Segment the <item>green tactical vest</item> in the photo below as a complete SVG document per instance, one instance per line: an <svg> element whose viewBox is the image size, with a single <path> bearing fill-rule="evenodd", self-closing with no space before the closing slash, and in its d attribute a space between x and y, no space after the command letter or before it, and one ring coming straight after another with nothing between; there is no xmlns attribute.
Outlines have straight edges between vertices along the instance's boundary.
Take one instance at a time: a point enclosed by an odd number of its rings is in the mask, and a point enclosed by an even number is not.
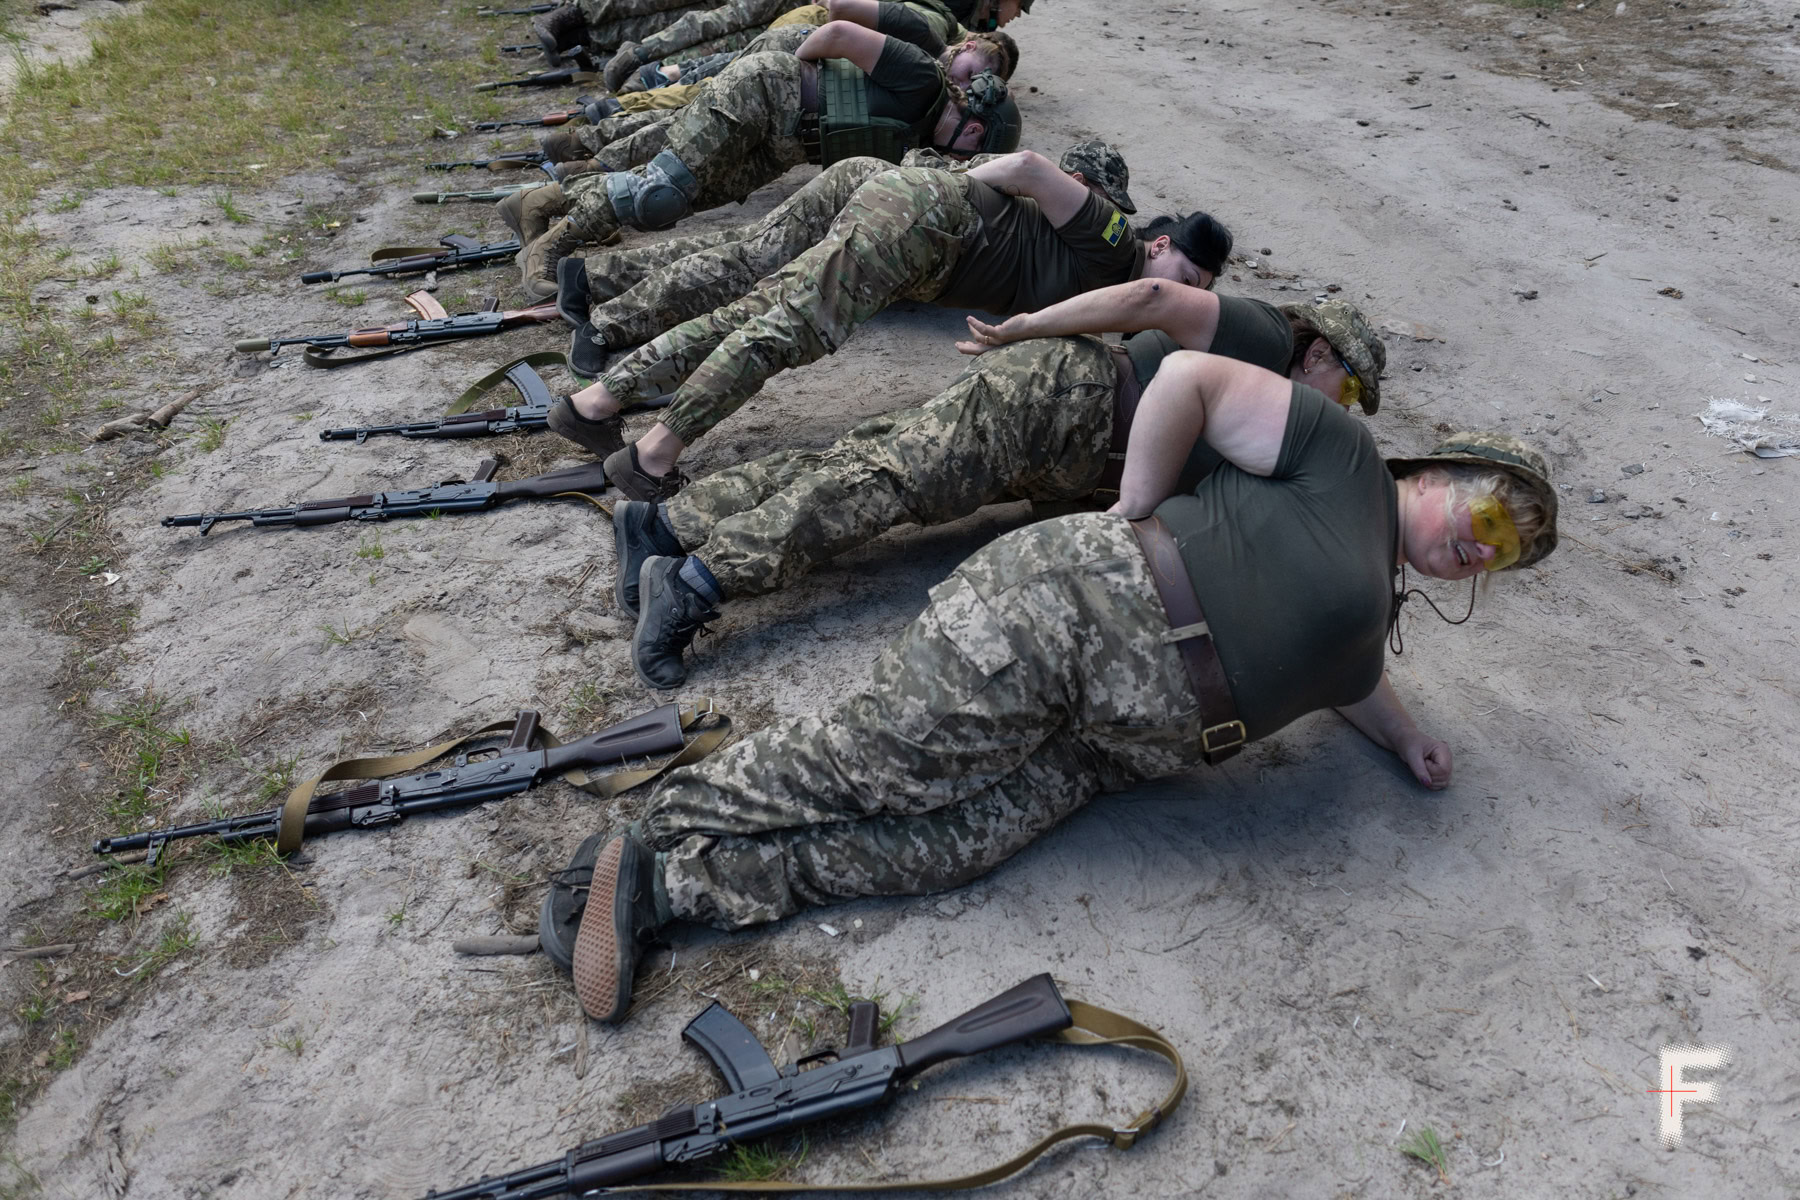
<svg viewBox="0 0 1800 1200"><path fill-rule="evenodd" d="M949 99L949 90L940 73L940 92L919 121L908 123L895 118L870 116L867 75L847 59L829 58L819 62L819 165L826 166L853 156L873 156L898 165L906 151L918 145L928 145L938 120Z"/></svg>

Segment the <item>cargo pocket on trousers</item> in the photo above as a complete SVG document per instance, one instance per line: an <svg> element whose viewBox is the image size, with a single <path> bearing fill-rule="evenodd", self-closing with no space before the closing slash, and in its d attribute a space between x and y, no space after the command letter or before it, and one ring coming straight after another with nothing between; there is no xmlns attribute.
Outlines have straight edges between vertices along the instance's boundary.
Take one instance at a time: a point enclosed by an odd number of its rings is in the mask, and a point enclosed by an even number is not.
<svg viewBox="0 0 1800 1200"><path fill-rule="evenodd" d="M929 591L931 602L898 650L905 657L901 667L917 683L897 708L896 718L903 735L921 741L947 719L971 709L993 679L1017 660L1005 626L966 579L954 575Z"/></svg>

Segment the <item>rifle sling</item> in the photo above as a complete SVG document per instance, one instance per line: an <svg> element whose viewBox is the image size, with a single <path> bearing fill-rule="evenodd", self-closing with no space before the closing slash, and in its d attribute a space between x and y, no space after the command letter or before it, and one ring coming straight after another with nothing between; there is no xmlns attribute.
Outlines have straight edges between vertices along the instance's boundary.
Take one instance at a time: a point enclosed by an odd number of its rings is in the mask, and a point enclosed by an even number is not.
<svg viewBox="0 0 1800 1200"><path fill-rule="evenodd" d="M304 836L305 819L317 787L322 783L346 780L372 780L413 771L476 740L513 729L514 718L488 724L466 736L401 755L348 759L337 763L296 786L284 801L278 821L276 843L279 854L286 855L298 849ZM730 719L712 708L709 700L704 709L682 712L682 729L691 734L681 750L657 766L612 771L595 777L578 768L563 773L562 780L607 800L633 787L652 781L668 770L696 762L718 747L730 733ZM540 726L536 734L548 749L564 744L552 732ZM718 720L695 731L703 716L715 716Z"/></svg>
<svg viewBox="0 0 1800 1200"><path fill-rule="evenodd" d="M319 369L335 369L402 354L436 343L420 342L390 346L351 356L340 356L335 352L342 347L325 347L307 346L302 357L307 366ZM431 293L422 289L404 296L404 301L423 320L445 319L450 315Z"/></svg>
<svg viewBox="0 0 1800 1200"><path fill-rule="evenodd" d="M1187 1089L1186 1069L1176 1047L1156 1031L1128 1017L1079 1001L1067 1001L1074 1025L1045 1039L1075 1046L1126 1046L1155 1053L1168 1060L1175 1070L1175 1081L1163 1099L1123 1126L1093 1122L1060 1127L1014 1157L985 1170L948 1179L916 1181L811 1184L780 1181L631 1184L599 1189L597 1194L633 1192L875 1192L965 1190L987 1186L1017 1173L1058 1143L1082 1137L1099 1138L1124 1151L1176 1109Z"/></svg>

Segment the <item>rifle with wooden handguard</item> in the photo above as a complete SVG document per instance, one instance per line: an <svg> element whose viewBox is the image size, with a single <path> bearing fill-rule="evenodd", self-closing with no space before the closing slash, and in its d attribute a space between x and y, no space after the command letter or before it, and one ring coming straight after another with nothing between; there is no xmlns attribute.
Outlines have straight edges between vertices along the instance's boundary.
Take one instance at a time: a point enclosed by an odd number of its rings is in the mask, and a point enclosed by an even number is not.
<svg viewBox="0 0 1800 1200"><path fill-rule="evenodd" d="M607 483L602 463L595 462L512 481L494 482L498 459L484 458L469 481L452 480L424 488L376 493L305 502L287 507L229 512L206 512L163 517L163 527L197 527L204 537L217 522L249 520L255 526L306 527L345 522L367 522L486 510L515 499L544 499L578 494L590 499L604 493Z"/></svg>
<svg viewBox="0 0 1800 1200"><path fill-rule="evenodd" d="M307 796L301 837L352 829L371 829L397 823L414 814L465 807L518 793L574 770L602 767L682 750L684 742L681 708L671 703L569 743L542 749L530 748L539 731L539 713L528 709L518 713L504 747L497 752L460 753L451 765L394 779L371 781L324 795ZM224 845L277 837L283 814L282 806L260 812L94 841L93 852L104 855L147 849L147 863L153 866L167 843L188 838L215 837Z"/></svg>
<svg viewBox="0 0 1800 1200"><path fill-rule="evenodd" d="M463 191L414 192L411 197L415 203L430 204L441 204L453 201L488 202L497 202L517 192L528 191L547 186L549 181L535 181L522 184L508 185L494 188Z"/></svg>
<svg viewBox="0 0 1800 1200"><path fill-rule="evenodd" d="M891 1098L908 1080L932 1065L1068 1029L1075 1020L1049 974L1042 973L923 1036L896 1045L876 1047L878 1016L875 1004L864 1000L850 1006L850 1039L842 1051L826 1051L778 1069L748 1028L716 1002L686 1027L682 1036L711 1057L733 1094L671 1111L655 1121L584 1144L553 1161L443 1192L429 1192L425 1200L541 1200L627 1184L664 1168L701 1161L740 1143L778 1136L809 1124L873 1106ZM823 1056L836 1061L802 1071L800 1066ZM705 1181L693 1185L696 1191L709 1190Z"/></svg>
<svg viewBox="0 0 1800 1200"><path fill-rule="evenodd" d="M498 9L478 8L475 15L479 17L494 17L512 15L532 15L550 12L559 6L554 3L546 3L523 7L507 9Z"/></svg>
<svg viewBox="0 0 1800 1200"><path fill-rule="evenodd" d="M535 75L520 78L482 83L475 86L474 91L491 91L505 88L583 85L599 81L600 75L591 69L584 69L577 64L558 68Z"/></svg>
<svg viewBox="0 0 1800 1200"><path fill-rule="evenodd" d="M312 349L405 347L491 335L526 324L552 323L561 320L556 304L552 302L527 309L483 312L414 320L332 334L254 338L237 341L234 347L238 352L251 353L267 350L277 353L283 346L304 345Z"/></svg>
<svg viewBox="0 0 1800 1200"><path fill-rule="evenodd" d="M528 150L505 153L486 160L464 160L427 163L425 169L447 171L467 167L496 171L516 169L543 168L547 162L545 152Z"/></svg>
<svg viewBox="0 0 1800 1200"><path fill-rule="evenodd" d="M515 258L521 247L520 240L514 239L497 243L483 243L465 235L451 234L440 239L441 249L422 247L394 247L375 251L371 267L308 272L301 275L302 284L326 283L358 275L381 276L420 274L435 271L449 271Z"/></svg>

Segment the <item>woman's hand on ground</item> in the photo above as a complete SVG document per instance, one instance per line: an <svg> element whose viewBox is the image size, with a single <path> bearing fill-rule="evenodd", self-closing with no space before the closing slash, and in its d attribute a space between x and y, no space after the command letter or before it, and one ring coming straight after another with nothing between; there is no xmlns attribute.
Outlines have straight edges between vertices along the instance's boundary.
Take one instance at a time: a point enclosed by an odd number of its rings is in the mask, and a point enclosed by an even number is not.
<svg viewBox="0 0 1800 1200"><path fill-rule="evenodd" d="M992 325L969 315L966 319L971 338L956 342L958 351L967 355L978 355L1020 339L1025 336L1020 327L1023 318L1016 316L998 325Z"/></svg>
<svg viewBox="0 0 1800 1200"><path fill-rule="evenodd" d="M1443 741L1425 734L1414 727L1400 735L1394 750L1407 764L1421 784L1433 790L1441 790L1449 785L1452 773L1452 755L1450 747Z"/></svg>

